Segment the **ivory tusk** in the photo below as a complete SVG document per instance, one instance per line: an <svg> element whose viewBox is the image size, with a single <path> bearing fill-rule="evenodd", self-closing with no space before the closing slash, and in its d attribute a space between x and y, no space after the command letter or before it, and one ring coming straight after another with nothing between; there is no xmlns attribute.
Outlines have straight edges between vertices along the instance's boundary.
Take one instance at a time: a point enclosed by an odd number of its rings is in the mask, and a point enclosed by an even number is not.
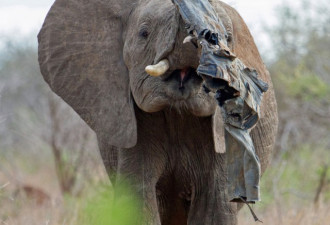
<svg viewBox="0 0 330 225"><path fill-rule="evenodd" d="M188 36L183 40L183 44L185 44L191 42L194 37L190 35Z"/></svg>
<svg viewBox="0 0 330 225"><path fill-rule="evenodd" d="M148 65L145 69L145 70L149 75L157 77L163 75L169 68L169 61L166 59L164 59L160 61L155 65Z"/></svg>

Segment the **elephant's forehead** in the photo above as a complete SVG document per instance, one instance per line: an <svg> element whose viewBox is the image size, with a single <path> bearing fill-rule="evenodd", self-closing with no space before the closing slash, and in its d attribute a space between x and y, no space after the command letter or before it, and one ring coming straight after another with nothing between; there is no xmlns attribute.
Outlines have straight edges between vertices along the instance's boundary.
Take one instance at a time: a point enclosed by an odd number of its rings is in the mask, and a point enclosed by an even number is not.
<svg viewBox="0 0 330 225"><path fill-rule="evenodd" d="M137 14L142 17L148 17L156 19L156 18L163 19L164 19L173 15L177 12L176 11L174 4L170 1L172 0L152 0L150 1L142 1L142 4L140 4L138 9L137 10Z"/></svg>

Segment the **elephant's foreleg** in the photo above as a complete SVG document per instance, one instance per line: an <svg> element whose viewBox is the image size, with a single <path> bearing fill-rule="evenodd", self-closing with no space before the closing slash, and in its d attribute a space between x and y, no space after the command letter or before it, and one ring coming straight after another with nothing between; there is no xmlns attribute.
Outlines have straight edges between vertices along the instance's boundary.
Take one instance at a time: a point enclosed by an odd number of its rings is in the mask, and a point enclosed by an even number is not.
<svg viewBox="0 0 330 225"><path fill-rule="evenodd" d="M125 198L133 202L138 200L138 205L137 210L140 210L137 215L136 225L161 225L157 202L156 189L156 185L159 178L163 171L163 166L164 164L160 156L145 149L139 147L132 149L123 149L119 151L118 171L116 183L117 188L122 189L123 186L128 186L129 193L125 193L119 190L115 191L116 199Z"/></svg>
<svg viewBox="0 0 330 225"><path fill-rule="evenodd" d="M206 168L206 174L201 174L200 181L195 183L197 184L192 199L188 217L188 225L237 225L237 204L228 202L228 198L226 195L226 185L225 162L224 157L217 153L217 160L214 166L210 165L209 172Z"/></svg>
<svg viewBox="0 0 330 225"><path fill-rule="evenodd" d="M121 150L113 146L108 145L106 141L102 140L99 139L98 144L99 142L99 147L101 156L106 170L112 185L115 185L117 169L118 159L118 151L120 151Z"/></svg>

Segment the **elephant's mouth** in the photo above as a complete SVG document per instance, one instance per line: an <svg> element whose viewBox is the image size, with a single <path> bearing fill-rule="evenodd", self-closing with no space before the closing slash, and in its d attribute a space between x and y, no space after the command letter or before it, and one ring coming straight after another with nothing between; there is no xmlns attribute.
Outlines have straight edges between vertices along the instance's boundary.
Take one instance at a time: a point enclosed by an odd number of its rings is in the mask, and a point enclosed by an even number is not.
<svg viewBox="0 0 330 225"><path fill-rule="evenodd" d="M186 83L193 79L196 80L200 80L202 83L202 78L197 74L196 69L195 69L191 67L186 67L188 68L181 69L177 69L172 72L171 72L166 76L164 77L163 81L167 82L168 81L173 80L177 81L177 86L179 90L184 91Z"/></svg>

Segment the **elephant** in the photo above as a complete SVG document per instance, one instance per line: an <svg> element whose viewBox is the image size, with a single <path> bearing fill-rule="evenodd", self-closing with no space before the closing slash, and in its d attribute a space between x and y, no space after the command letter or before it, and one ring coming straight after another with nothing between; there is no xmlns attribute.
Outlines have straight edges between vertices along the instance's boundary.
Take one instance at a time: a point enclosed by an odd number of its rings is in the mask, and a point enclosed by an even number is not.
<svg viewBox="0 0 330 225"><path fill-rule="evenodd" d="M104 165L111 181L115 186L128 181L135 193L141 200L141 212L143 219L137 220L137 224L164 225L178 225L182 224L197 225L205 224L212 225L220 224L229 225L237 224L237 214L242 204L228 201L226 186L228 180L227 163L228 153L225 148L225 141L235 146L235 140L225 131L215 98L205 91L203 78L196 73L200 58L200 52L193 41L187 41L187 25L171 0L56 0L50 10L38 35L38 49L40 69L44 79L53 91L69 104L96 134L100 151ZM260 160L262 174L269 164L276 136L278 121L276 101L270 75L262 60L247 26L236 10L227 4L217 0L208 0L218 17L223 21L228 48L247 66L256 70L262 80L268 83L269 89L264 95L260 107L260 117L258 123L250 132L256 152ZM161 73L158 77L148 75L153 72Z"/></svg>

